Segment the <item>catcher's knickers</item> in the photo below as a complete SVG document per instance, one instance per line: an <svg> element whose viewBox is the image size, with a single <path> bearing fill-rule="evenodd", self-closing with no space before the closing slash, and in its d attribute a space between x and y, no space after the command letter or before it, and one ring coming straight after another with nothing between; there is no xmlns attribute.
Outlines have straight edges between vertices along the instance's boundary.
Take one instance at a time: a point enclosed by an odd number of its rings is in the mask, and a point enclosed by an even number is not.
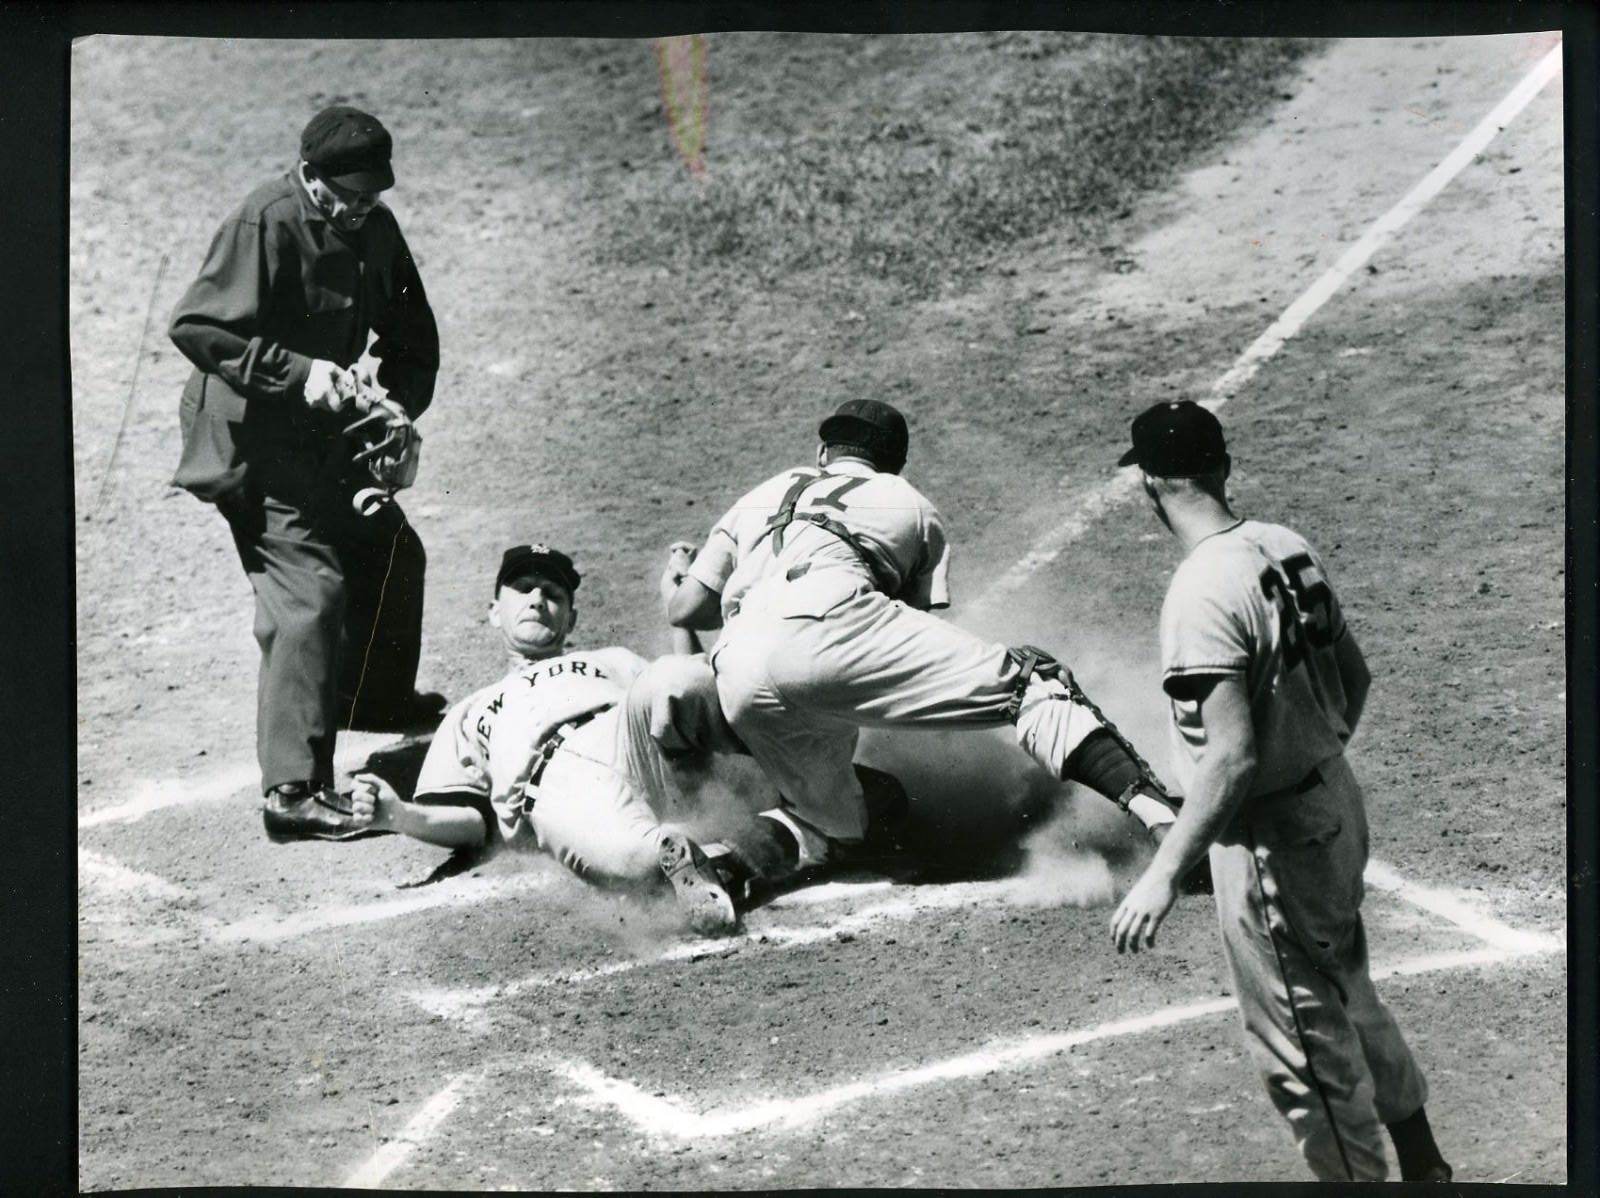
<svg viewBox="0 0 1600 1198"><path fill-rule="evenodd" d="M937 617L863 588L852 573L840 570L815 570L759 606L746 605L729 623L712 656L722 708L731 726L787 801L788 812L829 838L852 841L864 835L866 820L861 788L851 764L860 727L974 728L1001 725L1015 717L1017 739L1024 749L1058 778L1069 754L1101 723L1083 707L1067 699L1059 680L1022 677L1020 666L1004 645L985 641Z"/></svg>
<svg viewBox="0 0 1600 1198"><path fill-rule="evenodd" d="M1244 813L1209 852L1222 940L1239 1001L1246 1039L1274 1105L1288 1121L1297 1144L1314 1174L1322 1180L1383 1180L1387 1174L1382 1126L1410 1115L1426 1103L1426 1083L1396 1023L1373 989L1360 910L1369 838L1361 792L1343 756L1336 756L1317 767L1322 781L1302 793L1248 800Z"/></svg>
<svg viewBox="0 0 1600 1198"><path fill-rule="evenodd" d="M658 850L665 827L662 821L683 813L686 803L683 775L666 754L684 755L701 762L709 751L734 751L736 745L718 707L713 677L703 657L666 657L650 664L635 680L620 703L571 733L555 752L540 779L529 820L543 848L579 874L599 880L648 881L659 877Z"/></svg>

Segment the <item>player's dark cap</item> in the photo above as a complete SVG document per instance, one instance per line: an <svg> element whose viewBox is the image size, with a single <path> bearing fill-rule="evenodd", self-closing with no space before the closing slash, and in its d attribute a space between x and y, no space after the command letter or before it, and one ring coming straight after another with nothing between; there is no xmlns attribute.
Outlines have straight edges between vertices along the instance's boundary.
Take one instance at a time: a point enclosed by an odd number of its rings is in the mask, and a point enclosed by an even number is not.
<svg viewBox="0 0 1600 1198"><path fill-rule="evenodd" d="M872 450L879 467L895 474L904 466L908 450L909 434L905 417L894 407L884 402L868 399L846 400L819 427L819 438L826 444L862 445Z"/></svg>
<svg viewBox="0 0 1600 1198"><path fill-rule="evenodd" d="M525 570L535 571L560 583L573 593L580 586L581 578L572 561L566 554L540 543L514 546L505 550L495 580L496 594L506 580Z"/></svg>
<svg viewBox="0 0 1600 1198"><path fill-rule="evenodd" d="M1160 477L1194 477L1209 474L1223 467L1228 458L1221 424L1211 411L1197 403L1186 400L1155 404L1137 416L1131 425L1132 447L1119 458L1118 466L1138 465L1149 474Z"/></svg>
<svg viewBox="0 0 1600 1198"><path fill-rule="evenodd" d="M390 134L375 117L349 106L333 106L324 109L311 118L301 134L300 153L302 158L338 186L357 191L374 192L393 187L395 180L391 167L392 141Z"/></svg>

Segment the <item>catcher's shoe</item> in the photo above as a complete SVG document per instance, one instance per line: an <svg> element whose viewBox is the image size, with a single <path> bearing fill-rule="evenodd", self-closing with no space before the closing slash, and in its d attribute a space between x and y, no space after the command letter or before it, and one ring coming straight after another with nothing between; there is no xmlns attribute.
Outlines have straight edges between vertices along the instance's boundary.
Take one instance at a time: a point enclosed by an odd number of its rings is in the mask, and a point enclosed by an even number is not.
<svg viewBox="0 0 1600 1198"><path fill-rule="evenodd" d="M355 823L349 798L330 787L300 782L280 785L272 789L265 798L262 809L263 822L267 837L275 844L302 840L346 840L366 835L369 830Z"/></svg>
<svg viewBox="0 0 1600 1198"><path fill-rule="evenodd" d="M673 831L664 834L658 856L660 868L672 885L679 903L686 913L690 927L700 935L726 935L738 926L738 913L728 887L720 873L697 844L682 833Z"/></svg>

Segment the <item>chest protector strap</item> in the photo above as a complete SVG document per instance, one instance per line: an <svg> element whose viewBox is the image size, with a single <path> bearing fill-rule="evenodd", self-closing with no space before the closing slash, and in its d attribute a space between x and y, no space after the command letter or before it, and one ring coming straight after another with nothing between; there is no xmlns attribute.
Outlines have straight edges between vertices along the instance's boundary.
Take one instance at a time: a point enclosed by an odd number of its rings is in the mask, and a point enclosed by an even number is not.
<svg viewBox="0 0 1600 1198"><path fill-rule="evenodd" d="M844 476L822 472L815 476L796 480L786 493L778 509L768 520L762 536L770 535L773 540L772 550L775 557L782 551L785 534L789 526L797 520L821 527L846 543L856 554L867 568L879 590L893 597L898 588L890 585L874 557L858 537L845 524L819 513L797 513L796 508L803 492L814 484Z"/></svg>

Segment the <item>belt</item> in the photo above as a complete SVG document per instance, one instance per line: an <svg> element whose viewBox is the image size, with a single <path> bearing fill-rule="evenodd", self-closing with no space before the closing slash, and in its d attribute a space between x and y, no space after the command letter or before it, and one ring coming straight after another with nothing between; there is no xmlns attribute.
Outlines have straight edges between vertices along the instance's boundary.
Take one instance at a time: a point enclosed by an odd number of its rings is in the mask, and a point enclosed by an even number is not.
<svg viewBox="0 0 1600 1198"><path fill-rule="evenodd" d="M583 714L559 726L545 741L523 788L523 800L521 808L524 813L531 811L538 799L537 788L551 760L566 738L578 729L591 721L608 708L601 708Z"/></svg>

